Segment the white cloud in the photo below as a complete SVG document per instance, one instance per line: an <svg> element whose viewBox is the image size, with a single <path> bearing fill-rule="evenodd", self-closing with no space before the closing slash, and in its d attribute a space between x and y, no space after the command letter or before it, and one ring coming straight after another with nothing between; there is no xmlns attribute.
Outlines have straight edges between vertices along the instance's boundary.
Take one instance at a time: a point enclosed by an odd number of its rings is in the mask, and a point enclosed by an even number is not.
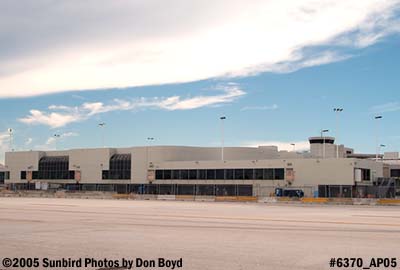
<svg viewBox="0 0 400 270"><path fill-rule="evenodd" d="M214 91L218 91L223 93L212 95L202 95L191 97L183 98L179 96L175 96L164 98L154 97L156 98L141 98L134 100L124 100L116 99L110 104L105 104L101 102L84 103L80 106L76 107L70 107L62 105L53 105L49 106L49 112L45 112L37 110L31 110L29 115L18 120L26 124L40 124L49 126L52 128L56 128L64 126L70 123L82 121L87 119L95 115L113 111L122 111L139 109L154 108L167 110L171 111L176 110L187 110L199 108L207 106L213 106L232 102L238 98L246 94L237 84L229 83L215 87Z"/></svg>
<svg viewBox="0 0 400 270"><path fill-rule="evenodd" d="M276 110L280 107L276 104L272 104L274 105L264 106L246 106L242 108L241 107L241 111L256 110Z"/></svg>
<svg viewBox="0 0 400 270"><path fill-rule="evenodd" d="M268 146L277 146L279 150L293 151L294 148L292 144L294 143L295 145L295 150L298 151L308 151L310 148L309 142L307 141L286 142L278 141L253 141L251 142L247 142L242 145L245 146L249 147Z"/></svg>
<svg viewBox="0 0 400 270"><path fill-rule="evenodd" d="M26 0L22 10L18 1L0 1L0 36L4 37L0 46L0 97L23 97L64 91L148 85L183 82L226 76L243 76L264 71L289 72L301 68L343 60L351 56L330 50L316 54L305 53L304 48L321 45L361 47L369 46L392 33L400 31L400 25L395 16L400 4L400 0L348 0L344 1L284 0L217 0L213 1L195 0L188 1L174 0L123 1L91 0L78 3L65 0L54 1ZM67 123L73 119L60 119ZM190 102L182 105L191 107Z"/></svg>
<svg viewBox="0 0 400 270"><path fill-rule="evenodd" d="M384 104L372 106L370 109L371 112L374 113L378 113L391 112L400 111L400 102L389 102Z"/></svg>

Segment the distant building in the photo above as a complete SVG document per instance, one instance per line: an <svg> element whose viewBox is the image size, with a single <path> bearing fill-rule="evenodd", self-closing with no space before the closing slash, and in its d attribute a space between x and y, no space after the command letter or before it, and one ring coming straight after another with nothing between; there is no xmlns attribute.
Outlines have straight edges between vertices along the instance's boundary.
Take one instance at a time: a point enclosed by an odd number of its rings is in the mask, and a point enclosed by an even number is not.
<svg viewBox="0 0 400 270"><path fill-rule="evenodd" d="M377 180L390 177L390 166L380 160L371 159L371 155L356 155L353 150L342 145L335 145L333 137L311 137L310 142L310 152L302 153L281 151L275 146L243 147L224 147L153 146L145 147L78 149L55 151L8 152L4 157L7 170L4 174L5 182L12 189L40 188L43 183L49 188L57 188L91 190L114 190L120 192L128 192L156 194L205 195L228 196L268 196L274 193L276 188L291 189L300 189L308 196L335 197L350 197L383 196L381 191L389 192L391 183ZM385 185L379 189L380 193L373 187L377 185Z"/></svg>

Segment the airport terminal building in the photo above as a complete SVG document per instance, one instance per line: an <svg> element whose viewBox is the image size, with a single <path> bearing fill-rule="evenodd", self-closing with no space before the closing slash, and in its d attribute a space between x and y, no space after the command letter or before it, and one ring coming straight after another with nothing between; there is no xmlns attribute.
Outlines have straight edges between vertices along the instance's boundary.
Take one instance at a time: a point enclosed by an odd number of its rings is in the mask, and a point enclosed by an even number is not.
<svg viewBox="0 0 400 270"><path fill-rule="evenodd" d="M71 190L117 191L122 193L196 195L227 196L273 196L277 188L288 190L302 190L305 196L334 197L394 197L396 181L391 177L399 171L395 166L375 159L375 155L355 154L353 150L342 145L335 145L333 137L311 137L310 142L310 152L301 153L281 151L275 146L243 147L224 147L149 146L145 147L78 149L55 151L37 151L7 152L5 158L5 166L0 173L5 185L11 189L44 189L61 188Z"/></svg>

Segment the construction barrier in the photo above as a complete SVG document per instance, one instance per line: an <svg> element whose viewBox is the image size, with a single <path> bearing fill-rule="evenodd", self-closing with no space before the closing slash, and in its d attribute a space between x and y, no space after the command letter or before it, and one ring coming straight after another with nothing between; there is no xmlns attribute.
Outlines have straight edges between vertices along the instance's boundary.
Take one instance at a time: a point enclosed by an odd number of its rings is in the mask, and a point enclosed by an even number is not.
<svg viewBox="0 0 400 270"><path fill-rule="evenodd" d="M400 205L400 199L380 199L376 202L380 205Z"/></svg>
<svg viewBox="0 0 400 270"><path fill-rule="evenodd" d="M238 201L238 197L234 196L216 196L215 199L216 202L231 202Z"/></svg>
<svg viewBox="0 0 400 270"><path fill-rule="evenodd" d="M176 196L176 200L183 201L193 201L195 200L195 196L191 195L176 195L175 198Z"/></svg>
<svg viewBox="0 0 400 270"><path fill-rule="evenodd" d="M195 201L211 202L214 202L215 201L215 197L213 196L196 196L195 199Z"/></svg>
<svg viewBox="0 0 400 270"><path fill-rule="evenodd" d="M130 198L130 194L112 194L112 198L115 199L128 199Z"/></svg>
<svg viewBox="0 0 400 270"><path fill-rule="evenodd" d="M327 203L329 201L328 198L303 198L302 197L301 202L306 203Z"/></svg>

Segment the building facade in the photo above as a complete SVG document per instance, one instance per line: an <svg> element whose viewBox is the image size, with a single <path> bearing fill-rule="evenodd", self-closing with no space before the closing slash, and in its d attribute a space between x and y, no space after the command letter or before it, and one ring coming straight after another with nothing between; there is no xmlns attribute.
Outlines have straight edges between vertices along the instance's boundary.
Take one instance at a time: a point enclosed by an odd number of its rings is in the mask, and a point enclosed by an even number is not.
<svg viewBox="0 0 400 270"><path fill-rule="evenodd" d="M269 196L274 194L276 188L289 189L300 189L308 196L345 197L355 197L375 196L378 194L367 194L378 178L384 178L384 163L375 160L346 157L354 154L352 149L334 145L334 138L310 137L311 151L306 153L280 151L274 146L246 147L227 147L223 148L213 147L159 146L121 148L77 149L58 151L40 151L10 152L6 153L4 177L5 184L12 188L47 188L60 187L68 189L101 190L115 190L119 192L129 192L155 194L205 195L230 196Z"/></svg>

